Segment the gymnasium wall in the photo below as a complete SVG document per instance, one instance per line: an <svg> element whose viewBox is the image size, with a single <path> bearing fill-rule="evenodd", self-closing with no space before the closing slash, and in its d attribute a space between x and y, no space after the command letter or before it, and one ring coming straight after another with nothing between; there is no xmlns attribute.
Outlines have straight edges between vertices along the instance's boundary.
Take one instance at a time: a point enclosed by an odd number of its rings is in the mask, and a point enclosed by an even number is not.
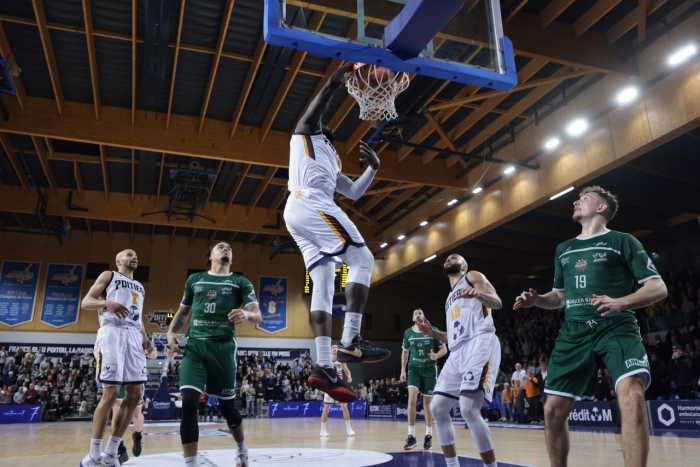
<svg viewBox="0 0 700 467"><path fill-rule="evenodd" d="M42 265L39 280L39 287L32 321L12 328L0 324L0 331L37 331L94 333L98 326L96 312L80 311L78 323L57 329L40 322L40 315L47 262L56 262L84 264L88 262L114 264L115 254L122 249L131 248L136 249L141 264L150 267L149 280L144 283L146 291L145 313L146 319L153 310L171 310L176 311L181 298L188 269L206 269L206 253L211 243L206 240L175 237L172 242L169 236L151 236L135 235L132 242L129 235L116 233L112 236L97 232L90 236L86 232L74 231L62 244L54 237L48 236L0 232L0 259L30 261L40 261ZM288 328L272 335L259 330L249 324L242 325L237 332L239 336L256 337L313 338L308 325L308 299L302 295L304 270L300 255L279 255L269 261L270 250L255 244L233 243L234 261L232 270L243 272L253 283L258 290L259 275L288 277ZM85 280L82 285L83 297L95 280ZM157 325L146 323L147 328L152 331L158 331Z"/></svg>

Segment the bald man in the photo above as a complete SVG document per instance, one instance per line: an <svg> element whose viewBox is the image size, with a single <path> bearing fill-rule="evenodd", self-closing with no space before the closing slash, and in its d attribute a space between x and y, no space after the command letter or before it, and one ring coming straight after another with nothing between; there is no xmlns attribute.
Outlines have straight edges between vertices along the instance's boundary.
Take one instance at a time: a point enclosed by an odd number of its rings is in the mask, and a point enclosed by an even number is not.
<svg viewBox="0 0 700 467"><path fill-rule="evenodd" d="M142 284L134 279L134 273L139 265L137 253L130 248L116 254L116 271L105 271L101 273L81 303L82 309L98 312L100 326L95 344L95 353L97 364L97 379L103 390L103 394L93 416L91 441L88 454L81 460L80 467L119 466L117 450L134 412L142 397L144 384L147 380L146 361L146 353L151 353L154 348L144 331L142 320L142 314L145 292ZM102 440L108 416L122 386L125 388L125 396L117 413L112 434L103 452Z"/></svg>
<svg viewBox="0 0 700 467"><path fill-rule="evenodd" d="M448 278L451 290L445 304L446 322L446 332L439 331L426 320L417 323L418 331L449 345L450 354L437 380L430 406L447 467L459 466L455 445L455 434L450 414L451 409L458 405L485 467L496 467L497 463L488 426L481 417L480 410L484 403L491 401L501 358L501 346L495 332L492 310L502 308L502 303L494 287L482 273L473 270L469 271L466 259L458 254L450 254L444 264L444 271Z"/></svg>

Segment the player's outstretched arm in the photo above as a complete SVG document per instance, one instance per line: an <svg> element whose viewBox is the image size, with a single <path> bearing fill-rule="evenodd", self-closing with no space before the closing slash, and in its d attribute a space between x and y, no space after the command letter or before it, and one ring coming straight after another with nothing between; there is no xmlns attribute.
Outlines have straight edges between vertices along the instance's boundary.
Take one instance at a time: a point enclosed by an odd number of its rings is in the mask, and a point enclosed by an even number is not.
<svg viewBox="0 0 700 467"><path fill-rule="evenodd" d="M502 309L502 302L495 289L491 283L488 280L485 275L477 271L473 270L467 273L467 279L472 285L475 292L471 294L483 304L493 309Z"/></svg>
<svg viewBox="0 0 700 467"><path fill-rule="evenodd" d="M304 113L297 123L294 132L298 134L312 134L321 132L323 125L323 117L327 111L332 100L334 93L343 87L346 79L345 75L353 65L348 64L340 67L326 82L313 99Z"/></svg>
<svg viewBox="0 0 700 467"><path fill-rule="evenodd" d="M368 163L368 166L360 177L353 181L348 177L339 172L336 184L336 191L353 200L357 200L362 197L373 181L374 177L380 166L380 161L375 151L364 141L360 141L360 163Z"/></svg>
<svg viewBox="0 0 700 467"><path fill-rule="evenodd" d="M536 306L540 308L551 310L559 309L563 307L565 303L565 296L563 291L555 289L545 294L541 295L534 289L531 288L526 291L523 291L516 299L513 306L513 310L517 310L525 308L530 308Z"/></svg>
<svg viewBox="0 0 700 467"><path fill-rule="evenodd" d="M446 344L448 341L447 333L433 327L430 322L426 318L422 321L416 324L420 332L430 337L432 337Z"/></svg>
<svg viewBox="0 0 700 467"><path fill-rule="evenodd" d="M406 381L407 377L406 370L409 357L409 351L402 349L401 362L400 377L399 379L401 383L407 382Z"/></svg>
<svg viewBox="0 0 700 467"><path fill-rule="evenodd" d="M178 310L175 314L169 326L166 336L171 356L178 352L178 348L177 341L175 336L177 332L181 330L189 320L191 312L191 307L181 304Z"/></svg>

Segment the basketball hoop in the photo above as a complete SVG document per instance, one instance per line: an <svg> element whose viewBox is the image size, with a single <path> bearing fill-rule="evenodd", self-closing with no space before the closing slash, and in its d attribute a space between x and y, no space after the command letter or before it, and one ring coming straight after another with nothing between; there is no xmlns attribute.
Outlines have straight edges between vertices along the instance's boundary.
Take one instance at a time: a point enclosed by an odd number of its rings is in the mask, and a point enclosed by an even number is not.
<svg viewBox="0 0 700 467"><path fill-rule="evenodd" d="M348 93L353 96L358 103L360 108L359 119L373 121L382 120L392 120L399 117L395 107L395 100L398 94L406 90L411 82L407 72L395 72L379 66L358 63L353 66L353 71L349 73L346 83Z"/></svg>

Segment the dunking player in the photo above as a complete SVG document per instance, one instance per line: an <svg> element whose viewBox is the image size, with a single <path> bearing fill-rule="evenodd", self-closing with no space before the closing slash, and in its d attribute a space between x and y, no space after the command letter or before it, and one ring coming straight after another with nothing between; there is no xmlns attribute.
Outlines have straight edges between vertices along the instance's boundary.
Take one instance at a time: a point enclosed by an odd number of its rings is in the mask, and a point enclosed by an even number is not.
<svg viewBox="0 0 700 467"><path fill-rule="evenodd" d="M347 310L337 360L345 363L356 362L377 363L386 359L391 354L388 350L375 347L360 338L362 315L367 301L374 258L353 222L334 201L334 193L338 192L353 200L359 199L370 185L380 165L378 156L365 142L360 142L360 160L369 164L363 174L354 181L341 173L341 160L333 145L333 133L322 123L336 91L344 87L345 74L351 67L345 66L332 75L312 101L297 124L290 143L289 185L290 195L285 206L284 217L287 228L301 251L307 269L313 282L310 316L310 322L314 333L317 359L308 384L329 394L333 399L343 402L355 400L353 392L335 373L331 360L332 303L334 289L335 265L332 257L341 257L349 267L346 295Z"/></svg>
<svg viewBox="0 0 700 467"><path fill-rule="evenodd" d="M408 434L404 449L408 450L417 448L415 427L418 393L422 394L426 428L423 449L428 450L432 448L432 415L430 411L430 405L437 377L437 361L448 353L446 345L433 337L428 337L419 331L418 324L425 319L423 310L419 308L413 311L413 326L404 332L402 347L400 382L407 382L408 388Z"/></svg>
<svg viewBox="0 0 700 467"><path fill-rule="evenodd" d="M515 301L514 310L535 306L546 309L565 308L565 319L549 361L545 390L548 395L545 406L545 437L551 465L555 467L566 467L569 447L567 418L576 398L591 394L590 383L597 370L597 360L603 361L613 378L620 408L624 462L627 467L646 466L648 454L648 436L644 393L651 380L648 360L633 310L654 304L667 296L666 286L641 243L633 235L608 229L607 225L614 217L618 209L618 201L615 195L599 186L583 188L573 207L573 220L581 224L581 235L558 244L555 252L553 290L541 296L533 288L523 292Z"/></svg>
<svg viewBox="0 0 700 467"><path fill-rule="evenodd" d="M182 419L180 429L186 467L198 466L197 454L199 433L198 424L198 401L204 392L219 399L219 405L238 447L236 467L248 467L248 452L244 440L241 415L234 406L236 391L236 355L237 345L234 337L235 326L245 321L260 323L262 319L253 285L246 277L230 272L232 257L232 248L228 243L219 242L210 249L208 257L209 271L191 274L187 279L181 304L170 325L167 335L171 358L179 349L175 334L189 321L188 338L180 368L180 390L182 394Z"/></svg>
<svg viewBox="0 0 700 467"><path fill-rule="evenodd" d="M98 311L100 326L95 344L95 353L97 364L97 378L103 389L103 395L94 412L92 426L92 437L88 454L81 460L80 467L107 466L118 466L117 449L143 393L143 385L147 380L145 351L152 352L153 346L145 333L142 321L142 314L145 292L141 283L133 279L133 275L139 264L135 250L128 249L117 253L116 260L117 271L105 271L101 273L82 301L81 306L83 310ZM109 413L117 397L121 386L125 386L125 397L117 414L112 433L105 449L101 454L101 443Z"/></svg>
<svg viewBox="0 0 700 467"><path fill-rule="evenodd" d="M501 309L502 303L495 289L485 276L477 271L468 271L467 261L459 254L450 254L444 264L444 270L448 277L452 289L445 304L447 329L445 333L437 330L426 320L416 324L418 329L425 334L448 344L450 354L438 378L430 408L434 417L439 440L448 467L459 465L454 441L455 433L449 411L458 403L467 427L485 466L492 467L497 465L489 429L481 416L480 410L485 400L491 402L501 358L501 345L496 335L491 309Z"/></svg>
<svg viewBox="0 0 700 467"><path fill-rule="evenodd" d="M321 416L321 424L320 437L324 438L329 436L327 425L328 416L331 406L337 402L327 394L324 394L323 404L323 408ZM337 346L333 346L331 359L338 377L343 378L349 385L352 381L352 376L347 364L338 362L337 359ZM352 428L350 419L350 415L347 403L339 403L344 419L347 437L352 437L356 435Z"/></svg>

